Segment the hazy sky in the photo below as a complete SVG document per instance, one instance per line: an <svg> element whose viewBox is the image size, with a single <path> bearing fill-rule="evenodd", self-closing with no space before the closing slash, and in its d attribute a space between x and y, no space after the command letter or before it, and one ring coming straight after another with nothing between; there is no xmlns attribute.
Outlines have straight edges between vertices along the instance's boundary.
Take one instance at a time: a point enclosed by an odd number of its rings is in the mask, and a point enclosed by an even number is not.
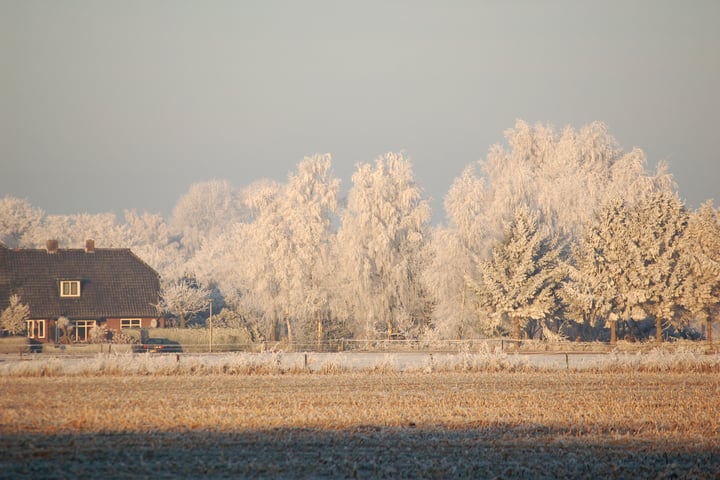
<svg viewBox="0 0 720 480"><path fill-rule="evenodd" d="M485 157L491 144L503 142L503 132L520 119L563 127L603 120L623 148L642 147L653 169L659 160L668 160L683 196L693 208L711 197L719 205L720 157L720 3L716 1L355 1L132 1L0 0L0 194L24 198L49 213L122 212L127 207L166 215L192 183L221 177L239 188L264 177L284 180L306 154L332 152L335 172L346 190L357 162L370 162L386 151L403 150L411 157L416 178L432 201L436 219L442 218L442 200L450 185L466 165Z"/></svg>

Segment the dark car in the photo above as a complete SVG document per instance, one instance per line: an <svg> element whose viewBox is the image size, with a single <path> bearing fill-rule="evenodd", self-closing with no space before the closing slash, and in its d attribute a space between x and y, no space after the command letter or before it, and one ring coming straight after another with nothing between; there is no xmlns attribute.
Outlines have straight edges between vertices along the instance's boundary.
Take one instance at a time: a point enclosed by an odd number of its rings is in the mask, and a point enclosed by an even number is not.
<svg viewBox="0 0 720 480"><path fill-rule="evenodd" d="M179 343L170 341L170 340L163 338L149 338L139 346L138 351L142 352L159 353L178 353L183 351Z"/></svg>

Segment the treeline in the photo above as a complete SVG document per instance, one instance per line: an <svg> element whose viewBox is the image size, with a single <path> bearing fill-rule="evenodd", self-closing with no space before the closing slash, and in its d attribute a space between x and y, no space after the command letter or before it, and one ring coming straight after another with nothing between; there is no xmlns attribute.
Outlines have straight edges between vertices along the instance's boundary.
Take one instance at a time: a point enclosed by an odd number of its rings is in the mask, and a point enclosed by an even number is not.
<svg viewBox="0 0 720 480"><path fill-rule="evenodd" d="M558 132L547 126L519 122L506 133L507 144L492 146L485 159L466 168L454 181L445 198L445 223L431 227L429 205L414 177L409 159L393 152L356 168L346 198L340 198L340 181L332 175L330 155L306 157L284 183L262 180L239 189L222 180L197 183L179 200L168 220L157 214L126 211L122 220L111 214L47 215L25 200L9 197L0 198L0 238L8 247L43 248L47 239L58 239L62 247L80 247L91 237L98 247L128 247L163 276L163 298L159 308L181 326L203 324L212 299L216 324L245 328L256 341L321 342L337 338L427 338L449 339L491 336L609 340L617 337L710 336L720 308L720 218L711 201L692 212L681 201L672 177L664 163L649 173L642 150L623 151L600 123Z"/></svg>

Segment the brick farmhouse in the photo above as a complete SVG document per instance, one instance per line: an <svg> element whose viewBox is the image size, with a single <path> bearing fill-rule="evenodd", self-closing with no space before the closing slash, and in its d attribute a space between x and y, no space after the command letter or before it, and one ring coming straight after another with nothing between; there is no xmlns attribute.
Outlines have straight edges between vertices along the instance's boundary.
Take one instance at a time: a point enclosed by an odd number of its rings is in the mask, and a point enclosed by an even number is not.
<svg viewBox="0 0 720 480"><path fill-rule="evenodd" d="M10 295L18 295L22 304L28 305L30 311L27 323L27 337L39 343L81 343L90 341L93 327L105 326L111 334L125 328L164 327L164 318L158 314L157 306L160 300L160 281L158 273L132 253L130 249L116 248L95 248L94 241L88 240L84 249L59 249L57 241L49 240L46 249L9 249L0 243L0 312L8 307Z"/></svg>

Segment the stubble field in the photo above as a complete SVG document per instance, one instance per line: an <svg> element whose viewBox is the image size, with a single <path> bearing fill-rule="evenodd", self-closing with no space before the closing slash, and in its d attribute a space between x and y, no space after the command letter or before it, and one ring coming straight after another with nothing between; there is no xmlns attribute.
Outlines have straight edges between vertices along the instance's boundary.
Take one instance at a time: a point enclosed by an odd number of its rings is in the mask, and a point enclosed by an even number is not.
<svg viewBox="0 0 720 480"><path fill-rule="evenodd" d="M0 378L0 478L180 478L674 478L720 478L720 377L716 373L533 371L528 372L342 373L330 374L65 376Z"/></svg>

